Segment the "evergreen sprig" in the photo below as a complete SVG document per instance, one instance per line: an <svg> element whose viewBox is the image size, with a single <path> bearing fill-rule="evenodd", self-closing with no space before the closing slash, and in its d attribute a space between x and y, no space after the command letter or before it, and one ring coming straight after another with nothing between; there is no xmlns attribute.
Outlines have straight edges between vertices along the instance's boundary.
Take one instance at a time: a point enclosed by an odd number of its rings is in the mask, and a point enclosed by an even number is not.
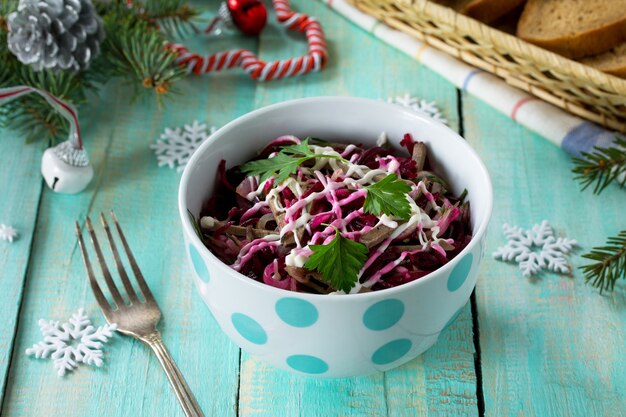
<svg viewBox="0 0 626 417"><path fill-rule="evenodd" d="M126 0L92 1L103 20L106 37L101 46L101 53L91 64L89 68L78 73L45 71L37 72L19 62L8 49L7 42L8 29L6 24L9 14L17 9L18 0L0 0L0 88L18 85L27 85L47 91L62 99L79 106L85 102L86 93L90 90L98 90L113 78L121 78L134 87L135 96L145 92L152 92L159 102L174 91L173 84L184 76L184 70L175 63L175 55L164 47L170 37L188 33L198 12L182 0L153 0L145 2L133 2L133 7L128 7ZM66 120L58 115L42 98L34 95L28 95L0 107L0 126L16 129L29 141L36 139L45 139L53 143L66 137L68 128Z"/></svg>
<svg viewBox="0 0 626 417"><path fill-rule="evenodd" d="M67 136L68 125L66 119L61 116L40 96L30 94L0 107L0 125L11 128L21 133L28 143L40 139L55 142L57 138ZM0 87L15 85L28 85L49 92L58 97L78 105L85 102L86 91L97 88L94 82L90 77L90 72L84 72L77 74L66 72L54 72L49 70L35 71L29 67L22 65L12 56L4 56L0 52L0 62L6 62L4 75L0 69Z"/></svg>
<svg viewBox="0 0 626 417"><path fill-rule="evenodd" d="M182 0L153 0L140 5L139 14L144 20L154 26L157 26L171 37L176 36L183 37L187 35L192 31L196 31L192 21L198 16L198 12Z"/></svg>
<svg viewBox="0 0 626 417"><path fill-rule="evenodd" d="M136 93L140 94L141 90L150 89L154 91L158 100L171 91L171 87L173 83L184 76L184 69L175 64L175 54L165 48L165 40L162 33L144 21L136 21L131 18L127 17L121 20L107 22L104 28L110 27L109 34L103 43L103 54L107 54L108 60L100 60L98 67L108 66L102 70L109 71L112 77L123 77L133 85Z"/></svg>
<svg viewBox="0 0 626 417"><path fill-rule="evenodd" d="M609 147L594 147L593 153L583 152L581 157L572 158L575 166L571 171L576 174L575 179L580 182L583 190L594 184L594 193L599 194L611 183L616 182L621 187L626 186L626 140L620 138L616 138L614 144Z"/></svg>
<svg viewBox="0 0 626 417"><path fill-rule="evenodd" d="M626 230L622 230L617 236L609 238L605 246L593 248L591 252L583 255L584 258L594 261L594 263L580 267L584 274L586 283L590 283L593 286L600 289L600 292L605 291L613 291L616 282L620 277L626 280Z"/></svg>
<svg viewBox="0 0 626 417"><path fill-rule="evenodd" d="M0 19L0 22L4 22L5 23L0 23L0 31L5 31L5 33L8 29L6 25L6 17L10 11L11 11L16 7L17 3L17 1L13 0L0 0L0 16L4 16L5 18L4 19Z"/></svg>
<svg viewBox="0 0 626 417"><path fill-rule="evenodd" d="M0 47L0 62L4 63L0 67L0 86L6 85L9 81L11 77L11 65L4 65L9 63L10 59L10 53L8 48L4 48ZM0 15L0 45L6 45L8 32L5 30L3 30L3 24L6 24L1 14Z"/></svg>

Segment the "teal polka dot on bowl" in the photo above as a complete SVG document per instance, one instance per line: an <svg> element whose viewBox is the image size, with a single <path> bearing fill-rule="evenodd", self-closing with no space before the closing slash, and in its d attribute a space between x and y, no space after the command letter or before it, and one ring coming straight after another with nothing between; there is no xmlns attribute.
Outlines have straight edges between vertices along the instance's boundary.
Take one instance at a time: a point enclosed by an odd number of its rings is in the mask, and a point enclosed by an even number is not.
<svg viewBox="0 0 626 417"><path fill-rule="evenodd" d="M382 346L374 352L371 359L374 364L379 365L384 365L389 364L403 357L411 349L412 343L409 339L396 339Z"/></svg>
<svg viewBox="0 0 626 417"><path fill-rule="evenodd" d="M294 370L309 374L321 374L325 372L329 369L328 364L323 360L317 357L309 355L291 355L286 360L287 364Z"/></svg>
<svg viewBox="0 0 626 417"><path fill-rule="evenodd" d="M252 343L259 345L265 344L267 341L267 334L261 325L256 321L247 315L240 313L233 313L231 317L232 324L240 335L247 340Z"/></svg>
<svg viewBox="0 0 626 417"><path fill-rule="evenodd" d="M452 292L458 290L462 286L466 279L472 266L473 258L472 253L468 253L454 268L451 273L449 277L447 282L447 286L448 290Z"/></svg>
<svg viewBox="0 0 626 417"><path fill-rule="evenodd" d="M210 274L204 261L198 251L193 245L189 245L189 251L193 266L195 271L202 281L209 282L210 278Z"/></svg>
<svg viewBox="0 0 626 417"><path fill-rule="evenodd" d="M275 309L278 316L286 323L295 327L307 327L312 325L318 320L318 310L313 304L305 300L293 297L281 298L276 302Z"/></svg>
<svg viewBox="0 0 626 417"><path fill-rule="evenodd" d="M381 301L369 307L363 315L363 322L366 327L371 330L378 331L384 330L389 328L396 324L402 317L405 309L403 304L400 300L394 299L390 299Z"/></svg>

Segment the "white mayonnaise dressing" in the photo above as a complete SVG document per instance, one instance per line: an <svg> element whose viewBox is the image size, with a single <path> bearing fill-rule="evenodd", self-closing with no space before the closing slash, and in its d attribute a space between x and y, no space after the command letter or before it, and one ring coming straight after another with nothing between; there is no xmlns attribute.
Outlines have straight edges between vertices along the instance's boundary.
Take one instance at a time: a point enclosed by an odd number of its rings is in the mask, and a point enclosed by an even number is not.
<svg viewBox="0 0 626 417"><path fill-rule="evenodd" d="M238 265L252 257L255 252L266 247L279 244L281 237L304 226L310 232L310 222L314 216L309 213L308 208L313 201L324 198L328 200L332 207L328 212L335 213L340 210L341 206L350 202L350 198L337 199L334 191L344 188L359 190L364 186L374 183L376 177L385 176L391 173L399 173L400 163L395 157L390 156L381 158L381 169L371 169L364 165L356 165L357 155L352 155L349 162L341 157L354 151L357 147L351 144L340 153L329 147L310 145L312 152L329 156L329 158L316 158L313 167L300 167L303 173L316 176L324 188L320 191L311 193L303 199L304 191L300 182L293 178L289 178L282 183L271 188L263 201L255 204L252 208L260 207L273 199L274 203L285 216L285 225L279 232L251 242L243 247L233 267L237 270ZM389 246L392 241L410 228L416 228L420 244L424 250L429 243L426 231L430 231L430 240L431 244L448 245L453 242L438 237L439 229L436 221L432 220L426 212L418 206L412 197L417 197L421 192L426 198L431 209L439 210L433 196L427 189L423 182L419 182L406 197L411 209L411 215L407 222L399 224L399 219L383 214L379 216L377 225L383 225L395 230L370 255L358 274L359 278ZM295 247L286 255L285 262L287 266L304 267L311 252L308 245L302 247L296 233L294 233ZM288 186L298 199L292 206L285 208L280 202L280 193ZM330 180L319 171L328 166L333 172L344 171L346 178L338 182ZM347 214L346 218L333 220L332 225L345 232L348 223L358 216L357 212ZM258 189L247 194L246 198L251 201L262 194L268 180L260 182L257 176ZM328 226L323 232L316 232L312 240L327 240L334 229ZM358 281L349 293L358 293L363 287L370 288L378 279L371 279L361 285ZM391 261L383 268L387 269L399 264L408 254L403 252L398 259ZM389 141L384 131L377 140L377 146L385 146ZM210 217L205 217L200 221L210 227L217 221ZM330 294L345 294L342 290ZM380 278L376 273L372 278Z"/></svg>
<svg viewBox="0 0 626 417"><path fill-rule="evenodd" d="M398 223L390 217L385 214L382 214L379 218L379 224L381 224L387 227L394 229L398 227Z"/></svg>
<svg viewBox="0 0 626 417"><path fill-rule="evenodd" d="M294 249L292 249L285 259L285 263L287 266L300 267L300 268L304 267L304 264L308 261L308 257L297 253Z"/></svg>
<svg viewBox="0 0 626 417"><path fill-rule="evenodd" d="M200 219L200 223L201 227L206 228L213 228L217 222L217 221L218 220L213 217L209 216L205 216Z"/></svg>
<svg viewBox="0 0 626 417"><path fill-rule="evenodd" d="M388 143L388 139L387 135L385 131L383 131L379 136L376 142L376 145L380 147L383 147L387 145Z"/></svg>

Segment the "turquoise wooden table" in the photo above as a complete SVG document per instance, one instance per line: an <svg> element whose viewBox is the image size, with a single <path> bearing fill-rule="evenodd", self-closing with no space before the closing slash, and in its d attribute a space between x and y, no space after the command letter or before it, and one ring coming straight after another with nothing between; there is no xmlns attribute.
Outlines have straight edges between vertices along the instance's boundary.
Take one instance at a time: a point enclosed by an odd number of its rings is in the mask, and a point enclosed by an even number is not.
<svg viewBox="0 0 626 417"><path fill-rule="evenodd" d="M621 283L613 294L601 296L585 284L578 270L571 277L548 274L536 280L523 279L516 266L484 258L475 294L455 323L442 333L436 345L414 361L387 373L351 379L319 380L302 378L272 368L241 351L226 338L195 291L185 257L176 204L179 173L157 166L149 146L164 128L199 120L218 126L253 109L287 99L320 95L346 95L381 98L408 93L439 103L453 128L461 133L480 154L492 174L495 196L494 214L487 240L487 254L504 244L500 226L506 222L527 228L547 218L559 233L579 240L581 248L570 260L575 268L585 262L578 256L626 227L624 192L613 185L600 197L581 191L572 179L570 159L564 152L463 92L407 57L366 34L316 1L293 1L294 9L314 15L322 22L330 44L330 66L320 74L259 85L237 71L182 82L181 95L161 110L152 102L131 104L124 86L110 85L101 97L92 99L81 115L84 133L97 176L86 191L76 196L57 195L44 186L38 171L44 144L25 145L12 131L0 131L0 222L11 224L21 232L15 244L0 241L0 412L1 416L179 416L183 415L157 361L142 343L117 335L107 348L103 368L84 367L60 379L50 363L25 356L23 350L40 340L38 319L66 320L78 307L84 307L96 324L104 324L85 276L73 230L73 221L113 208L125 227L130 244L163 311L162 335L208 416L420 416L424 415L499 416L626 416L626 287ZM298 35L286 34L273 23L259 39L240 42L268 59L302 54L307 45Z"/></svg>

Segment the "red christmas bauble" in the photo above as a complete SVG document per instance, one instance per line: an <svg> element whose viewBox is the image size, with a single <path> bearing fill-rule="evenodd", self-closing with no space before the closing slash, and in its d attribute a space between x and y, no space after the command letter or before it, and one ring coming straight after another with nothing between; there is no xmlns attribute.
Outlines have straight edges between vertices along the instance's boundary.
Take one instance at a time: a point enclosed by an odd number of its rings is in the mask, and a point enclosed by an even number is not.
<svg viewBox="0 0 626 417"><path fill-rule="evenodd" d="M227 6L230 12L233 22L240 31L246 35L255 36L259 34L265 26L267 19L267 11L265 6L260 0L227 0Z"/></svg>

